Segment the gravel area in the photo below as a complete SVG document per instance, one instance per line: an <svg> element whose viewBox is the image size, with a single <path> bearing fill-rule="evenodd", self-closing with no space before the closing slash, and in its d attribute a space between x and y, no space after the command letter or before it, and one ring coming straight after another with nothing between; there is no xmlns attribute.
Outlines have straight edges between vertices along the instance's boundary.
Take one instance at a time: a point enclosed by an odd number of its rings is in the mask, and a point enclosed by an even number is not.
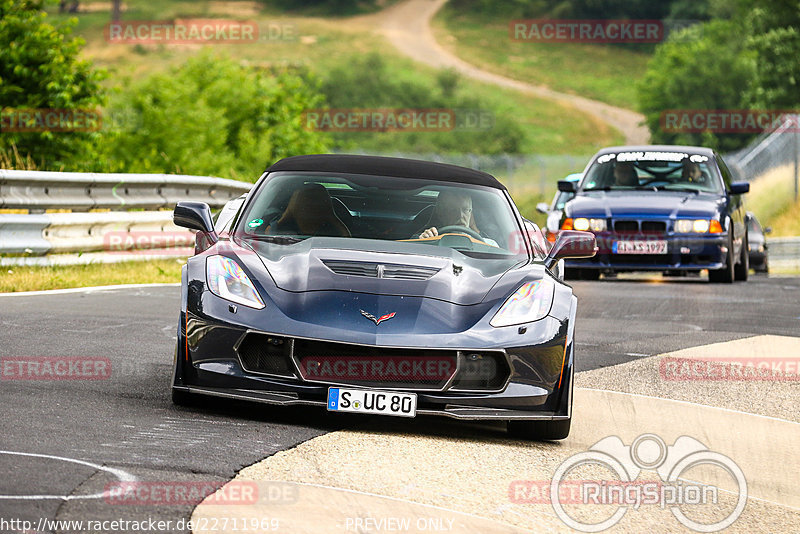
<svg viewBox="0 0 800 534"><path fill-rule="evenodd" d="M576 386L652 396L696 403L800 422L800 376L797 371L800 360L800 338L764 335L686 349L609 367L576 374ZM780 361L784 362L784 368L794 371L783 375L774 375L777 379L762 378L752 379L756 372L743 370L741 377L736 373L737 369L730 359L740 364ZM694 369L691 365L693 361L711 362L711 366L701 365ZM724 376L732 376L732 379L718 379Z"/></svg>
<svg viewBox="0 0 800 534"><path fill-rule="evenodd" d="M357 430L346 430L320 436L242 470L235 480L278 481L314 485L297 487L297 503L265 506L247 511L290 520L314 510L316 527L325 532L390 532L379 519L401 514L386 506L382 496L477 516L493 521L497 532L513 532L512 526L534 532L572 532L556 514L547 497L553 473L568 458L588 448L571 437L559 443L534 443L511 440L497 426L464 425L433 419L417 420L405 425L392 421L376 422L367 417ZM761 336L715 344L577 374L577 386L675 399L797 421L798 381L697 380L665 381L662 360L668 358L702 362L711 358L780 357L788 361L800 355L800 339L774 336ZM800 532L800 510L750 498L742 514L727 532ZM654 503L630 508L610 532L670 532L687 530L668 509ZM719 506L681 507L688 517L708 524L723 519L734 507L735 495L720 491ZM614 505L580 505L565 506L571 517L608 518L618 508ZM572 474L574 479L609 480L596 466ZM342 522L342 517L374 518L373 528L356 528ZM483 532L477 524L459 523L441 530L452 532ZM218 512L211 505L196 508L194 517L208 517ZM659 481L658 473L642 471L636 481ZM628 396L626 410L610 410L615 414L630 413L637 399ZM373 494L345 497L338 488ZM615 433L615 429L603 428L601 438ZM402 513L425 513L412 506ZM425 530L412 528L393 531L417 532ZM786 466L795 472L798 466Z"/></svg>

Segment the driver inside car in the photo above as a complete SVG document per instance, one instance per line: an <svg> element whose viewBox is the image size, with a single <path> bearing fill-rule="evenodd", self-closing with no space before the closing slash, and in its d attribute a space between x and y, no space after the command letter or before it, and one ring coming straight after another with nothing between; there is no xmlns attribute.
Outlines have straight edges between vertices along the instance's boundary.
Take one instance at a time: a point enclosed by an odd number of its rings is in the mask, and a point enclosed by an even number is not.
<svg viewBox="0 0 800 534"><path fill-rule="evenodd" d="M482 236L475 222L472 205L472 198L468 193L443 191L438 195L437 202L429 222L431 226L423 230L418 237L424 239L438 236L441 228L456 226L468 229L479 235L481 240L488 244L498 246L494 240ZM459 233L455 229L452 233Z"/></svg>

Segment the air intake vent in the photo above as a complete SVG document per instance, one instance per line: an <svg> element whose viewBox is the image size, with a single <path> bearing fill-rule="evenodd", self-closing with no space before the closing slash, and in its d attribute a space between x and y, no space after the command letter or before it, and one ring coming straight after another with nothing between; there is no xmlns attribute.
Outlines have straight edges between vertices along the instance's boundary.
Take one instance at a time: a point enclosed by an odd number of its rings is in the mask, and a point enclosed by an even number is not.
<svg viewBox="0 0 800 534"><path fill-rule="evenodd" d="M382 278L387 278L409 280L427 280L437 273L440 269L438 268L413 266L399 265L394 265L390 264L383 267Z"/></svg>
<svg viewBox="0 0 800 534"><path fill-rule="evenodd" d="M321 260L333 272L340 275L355 276L407 280L427 280L437 273L441 269L435 267L431 267L396 264L383 264L367 262L360 262L341 260Z"/></svg>
<svg viewBox="0 0 800 534"><path fill-rule="evenodd" d="M351 276L378 277L378 268L379 264L375 263L360 262L333 260L322 260L325 265L332 271L337 274Z"/></svg>

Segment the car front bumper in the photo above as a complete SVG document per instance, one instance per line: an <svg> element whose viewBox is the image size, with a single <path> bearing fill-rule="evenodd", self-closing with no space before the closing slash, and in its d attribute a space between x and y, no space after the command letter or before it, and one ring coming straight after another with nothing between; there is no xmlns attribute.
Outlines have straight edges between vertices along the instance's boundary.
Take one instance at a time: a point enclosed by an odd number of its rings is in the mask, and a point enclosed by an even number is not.
<svg viewBox="0 0 800 534"><path fill-rule="evenodd" d="M612 232L598 232L596 235L599 251L593 258L569 260L564 264L568 268L577 268L598 269L614 271L655 271L674 270L697 271L704 269L716 270L725 267L729 243L728 233L701 235L683 235L677 234L657 235L622 235ZM667 242L667 254L620 254L614 252L614 243L621 240L634 241L651 241L662 240Z"/></svg>

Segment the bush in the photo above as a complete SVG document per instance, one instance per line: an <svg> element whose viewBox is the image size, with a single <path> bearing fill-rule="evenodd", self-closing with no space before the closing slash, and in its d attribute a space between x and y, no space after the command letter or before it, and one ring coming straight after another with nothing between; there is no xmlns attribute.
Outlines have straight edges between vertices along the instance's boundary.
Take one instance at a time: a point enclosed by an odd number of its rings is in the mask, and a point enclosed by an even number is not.
<svg viewBox="0 0 800 534"><path fill-rule="evenodd" d="M117 131L111 133L108 145L108 157L121 172L172 172L240 178L255 180L267 165L286 156L327 151L326 135L304 129L301 121L303 111L319 106L323 101L310 78L283 71L275 73L242 66L230 58L202 53L167 74L157 74L123 92L114 101L110 115L126 117Z"/></svg>
<svg viewBox="0 0 800 534"><path fill-rule="evenodd" d="M441 109L454 110L458 124L463 116L473 118L480 114L490 119L490 128L460 127L446 131L390 132L340 132L332 134L335 147L340 150L359 149L389 152L470 152L483 154L518 153L525 139L525 132L512 115L513 111L506 111L499 102L482 100L465 93L460 87L460 75L449 70L439 72L434 82L410 75L407 71L392 71L380 55L374 53L363 57L350 57L324 77L320 88L331 108L384 108Z"/></svg>
<svg viewBox="0 0 800 534"><path fill-rule="evenodd" d="M89 62L78 58L84 41L70 36L75 19L66 24L55 26L47 22L47 15L42 9L42 2L31 0L0 0L0 108L9 114L16 110L46 109L63 110L94 110L104 102L100 83L104 76L103 71L94 70ZM31 157L41 168L81 170L84 162L96 159L95 147L101 134L97 132L69 132L47 131L17 132L7 131L0 134L0 152L17 151L22 158Z"/></svg>
<svg viewBox="0 0 800 534"><path fill-rule="evenodd" d="M740 23L734 20L715 20L685 29L657 48L644 76L638 85L640 107L645 116L654 143L697 145L707 146L723 151L731 151L745 146L752 136L740 134L722 134L710 132L692 133L676 133L663 131L660 125L661 114L666 110L684 110L688 109L705 110L744 109L748 107L746 93L755 81L755 55L745 47Z"/></svg>

